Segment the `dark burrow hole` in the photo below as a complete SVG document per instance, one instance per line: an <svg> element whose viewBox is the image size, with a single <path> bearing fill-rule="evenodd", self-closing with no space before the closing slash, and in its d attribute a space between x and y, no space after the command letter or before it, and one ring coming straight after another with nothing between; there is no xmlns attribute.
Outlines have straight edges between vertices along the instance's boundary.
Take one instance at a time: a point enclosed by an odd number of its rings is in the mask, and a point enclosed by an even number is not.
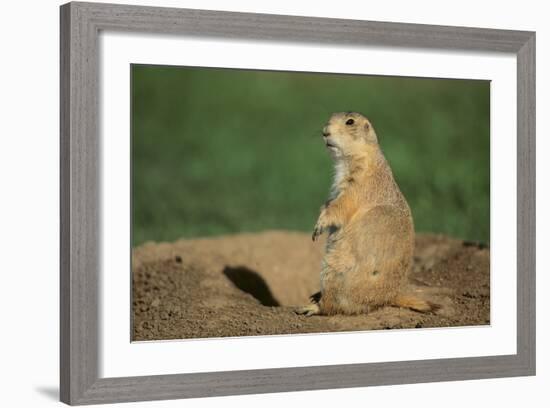
<svg viewBox="0 0 550 408"><path fill-rule="evenodd" d="M234 267L226 266L223 271L223 274L239 289L251 295L259 301L263 306L280 306L280 304L274 297L265 280L255 271L243 266Z"/></svg>

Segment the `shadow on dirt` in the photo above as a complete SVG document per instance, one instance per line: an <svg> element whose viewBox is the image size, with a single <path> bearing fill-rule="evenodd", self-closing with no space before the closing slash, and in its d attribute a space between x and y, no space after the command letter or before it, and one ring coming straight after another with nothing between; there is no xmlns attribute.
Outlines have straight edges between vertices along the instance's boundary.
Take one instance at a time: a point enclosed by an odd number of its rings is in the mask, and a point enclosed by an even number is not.
<svg viewBox="0 0 550 408"><path fill-rule="evenodd" d="M255 271L243 266L234 267L226 266L223 270L223 274L239 289L251 295L259 301L263 306L280 306L280 304L274 297L265 280Z"/></svg>

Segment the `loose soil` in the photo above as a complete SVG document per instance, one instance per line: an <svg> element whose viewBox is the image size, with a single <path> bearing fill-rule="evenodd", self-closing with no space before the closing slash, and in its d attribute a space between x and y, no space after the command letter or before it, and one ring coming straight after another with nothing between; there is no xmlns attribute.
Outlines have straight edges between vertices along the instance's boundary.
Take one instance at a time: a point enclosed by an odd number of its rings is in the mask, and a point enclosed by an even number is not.
<svg viewBox="0 0 550 408"><path fill-rule="evenodd" d="M134 341L172 339L308 333L346 331L484 325L489 324L490 306L489 249L476 243L462 241L439 235L417 234L414 266L411 275L411 285L420 295L442 306L435 314L424 314L396 307L382 307L366 315L350 316L298 316L293 311L292 307L307 304L311 295L319 290L319 272L324 246L324 241L313 243L309 234L284 231L254 233L203 239L182 240L172 243L146 243L132 250L132 300L133 330L132 337Z"/></svg>

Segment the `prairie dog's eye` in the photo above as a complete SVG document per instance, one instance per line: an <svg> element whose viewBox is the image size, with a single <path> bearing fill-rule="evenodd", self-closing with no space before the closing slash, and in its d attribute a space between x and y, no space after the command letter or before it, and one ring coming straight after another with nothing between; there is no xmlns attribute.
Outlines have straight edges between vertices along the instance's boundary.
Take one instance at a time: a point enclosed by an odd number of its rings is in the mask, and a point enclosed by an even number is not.
<svg viewBox="0 0 550 408"><path fill-rule="evenodd" d="M348 125L353 125L354 123L354 119L350 119L352 118L349 119L345 122L347 126Z"/></svg>

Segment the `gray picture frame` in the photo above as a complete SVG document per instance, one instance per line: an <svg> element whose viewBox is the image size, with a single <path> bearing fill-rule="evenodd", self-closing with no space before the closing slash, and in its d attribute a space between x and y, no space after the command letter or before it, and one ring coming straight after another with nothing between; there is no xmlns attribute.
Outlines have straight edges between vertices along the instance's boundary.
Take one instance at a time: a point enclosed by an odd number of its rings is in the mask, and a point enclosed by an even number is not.
<svg viewBox="0 0 550 408"><path fill-rule="evenodd" d="M72 405L291 391L535 375L535 32L362 21L150 7L76 2L63 5L60 10L61 36L60 182L61 240L60 296L60 400ZM344 44L358 46L371 45L514 53L517 58L517 353L513 355L270 369L118 378L99 378L99 371L99 239L99 166L101 162L99 140L98 36L101 30L274 41ZM492 141L498 143L498 134Z"/></svg>

